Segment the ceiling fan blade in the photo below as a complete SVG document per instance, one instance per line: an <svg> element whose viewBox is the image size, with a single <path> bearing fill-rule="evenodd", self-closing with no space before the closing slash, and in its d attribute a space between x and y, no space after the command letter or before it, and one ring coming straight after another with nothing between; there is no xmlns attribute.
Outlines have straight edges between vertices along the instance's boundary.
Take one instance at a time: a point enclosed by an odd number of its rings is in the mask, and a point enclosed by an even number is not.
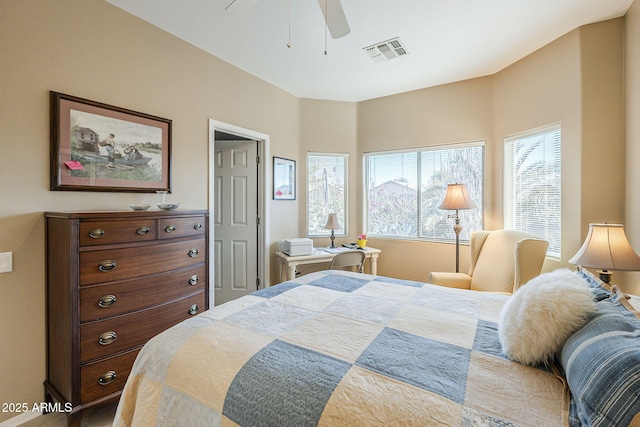
<svg viewBox="0 0 640 427"><path fill-rule="evenodd" d="M317 0L324 16L326 24L333 39L337 39L345 36L350 33L350 28L343 10L340 0Z"/></svg>

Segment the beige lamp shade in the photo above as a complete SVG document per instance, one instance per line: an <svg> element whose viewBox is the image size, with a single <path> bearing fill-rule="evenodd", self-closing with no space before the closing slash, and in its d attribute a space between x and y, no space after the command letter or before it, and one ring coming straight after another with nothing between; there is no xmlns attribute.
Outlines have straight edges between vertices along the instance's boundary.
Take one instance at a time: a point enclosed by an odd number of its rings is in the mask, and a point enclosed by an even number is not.
<svg viewBox="0 0 640 427"><path fill-rule="evenodd" d="M627 239L622 224L595 224L589 224L588 234L582 246L579 250L568 262L586 267L597 268L604 270L612 270L633 271L640 270L640 257L635 253Z"/></svg>
<svg viewBox="0 0 640 427"><path fill-rule="evenodd" d="M444 199L439 208L445 210L458 210L471 209L477 207L475 203L471 199L467 188L465 184L448 184L447 191Z"/></svg>
<svg viewBox="0 0 640 427"><path fill-rule="evenodd" d="M328 217L327 221L324 227L326 229L330 229L334 230L336 229L340 229L341 227L338 221L336 213L330 213Z"/></svg>

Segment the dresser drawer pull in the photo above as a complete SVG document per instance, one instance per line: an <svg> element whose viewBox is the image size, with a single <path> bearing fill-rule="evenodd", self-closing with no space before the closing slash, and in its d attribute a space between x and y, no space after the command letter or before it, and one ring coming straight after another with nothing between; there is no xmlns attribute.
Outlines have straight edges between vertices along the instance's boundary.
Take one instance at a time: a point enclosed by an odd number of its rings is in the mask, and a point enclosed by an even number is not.
<svg viewBox="0 0 640 427"><path fill-rule="evenodd" d="M114 270L116 267L116 261L112 260L106 260L99 263L98 270L102 272L108 272Z"/></svg>
<svg viewBox="0 0 640 427"><path fill-rule="evenodd" d="M198 254L198 250L195 248L194 248L190 250L189 249L188 256L193 258L197 256Z"/></svg>
<svg viewBox="0 0 640 427"><path fill-rule="evenodd" d="M150 229L149 227L145 226L141 227L139 227L136 232L138 235L142 236L148 233L149 233Z"/></svg>
<svg viewBox="0 0 640 427"><path fill-rule="evenodd" d="M117 376L115 371L107 371L99 377L98 382L99 384L104 386L109 384L115 380Z"/></svg>
<svg viewBox="0 0 640 427"><path fill-rule="evenodd" d="M176 227L173 225L167 225L165 228L165 232L170 233L176 231Z"/></svg>
<svg viewBox="0 0 640 427"><path fill-rule="evenodd" d="M193 228L196 230L200 230L202 228L202 224L199 222L197 222L195 223Z"/></svg>
<svg viewBox="0 0 640 427"><path fill-rule="evenodd" d="M190 315L194 315L198 312L199 308L197 304L193 304L189 309L189 313Z"/></svg>
<svg viewBox="0 0 640 427"><path fill-rule="evenodd" d="M104 236L105 232L104 229L98 228L92 230L88 233L91 238L98 239Z"/></svg>
<svg viewBox="0 0 640 427"><path fill-rule="evenodd" d="M102 345L106 345L104 346L111 344L117 339L117 335L114 331L110 331L104 333L100 336L98 342Z"/></svg>
<svg viewBox="0 0 640 427"><path fill-rule="evenodd" d="M108 307L112 305L116 302L116 296L114 295L105 295L100 298L98 302L98 306L104 308Z"/></svg>
<svg viewBox="0 0 640 427"><path fill-rule="evenodd" d="M191 285L195 285L199 282L199 278L198 275L193 275L189 280L189 284Z"/></svg>

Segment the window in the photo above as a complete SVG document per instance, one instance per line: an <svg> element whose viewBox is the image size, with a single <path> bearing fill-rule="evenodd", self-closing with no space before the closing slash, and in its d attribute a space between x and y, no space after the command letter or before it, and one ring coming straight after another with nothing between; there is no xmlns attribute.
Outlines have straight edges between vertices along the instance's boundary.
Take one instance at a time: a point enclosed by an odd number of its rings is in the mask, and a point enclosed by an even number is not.
<svg viewBox="0 0 640 427"><path fill-rule="evenodd" d="M368 235L401 238L411 238L441 241L455 240L453 229L453 221L446 217L450 212L437 208L442 203L448 183L465 183L469 190L470 196L478 206L478 208L459 212L463 228L460 239L467 242L472 231L483 228L484 162L484 142L390 152L365 154L365 181L367 190L365 194L365 228Z"/></svg>
<svg viewBox="0 0 640 427"><path fill-rule="evenodd" d="M506 228L524 231L549 241L548 256L560 258L561 240L561 128L559 124L505 138L504 220Z"/></svg>
<svg viewBox="0 0 640 427"><path fill-rule="evenodd" d="M339 224L343 227L339 230L335 230L335 235L347 235L348 228L347 219L347 186L348 154L333 154L309 153L307 157L307 189L308 193L307 202L308 236L325 236L330 234L330 230L326 230L324 226L330 213L336 213Z"/></svg>

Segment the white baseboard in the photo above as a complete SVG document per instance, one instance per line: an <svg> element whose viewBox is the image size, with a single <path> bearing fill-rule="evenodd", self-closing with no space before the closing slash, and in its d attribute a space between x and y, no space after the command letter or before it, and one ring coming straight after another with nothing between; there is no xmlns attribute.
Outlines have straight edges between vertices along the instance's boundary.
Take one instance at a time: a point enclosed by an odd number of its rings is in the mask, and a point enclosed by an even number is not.
<svg viewBox="0 0 640 427"><path fill-rule="evenodd" d="M29 412L25 412L6 421L0 423L0 427L17 427L40 416L43 416L42 412L31 411Z"/></svg>

